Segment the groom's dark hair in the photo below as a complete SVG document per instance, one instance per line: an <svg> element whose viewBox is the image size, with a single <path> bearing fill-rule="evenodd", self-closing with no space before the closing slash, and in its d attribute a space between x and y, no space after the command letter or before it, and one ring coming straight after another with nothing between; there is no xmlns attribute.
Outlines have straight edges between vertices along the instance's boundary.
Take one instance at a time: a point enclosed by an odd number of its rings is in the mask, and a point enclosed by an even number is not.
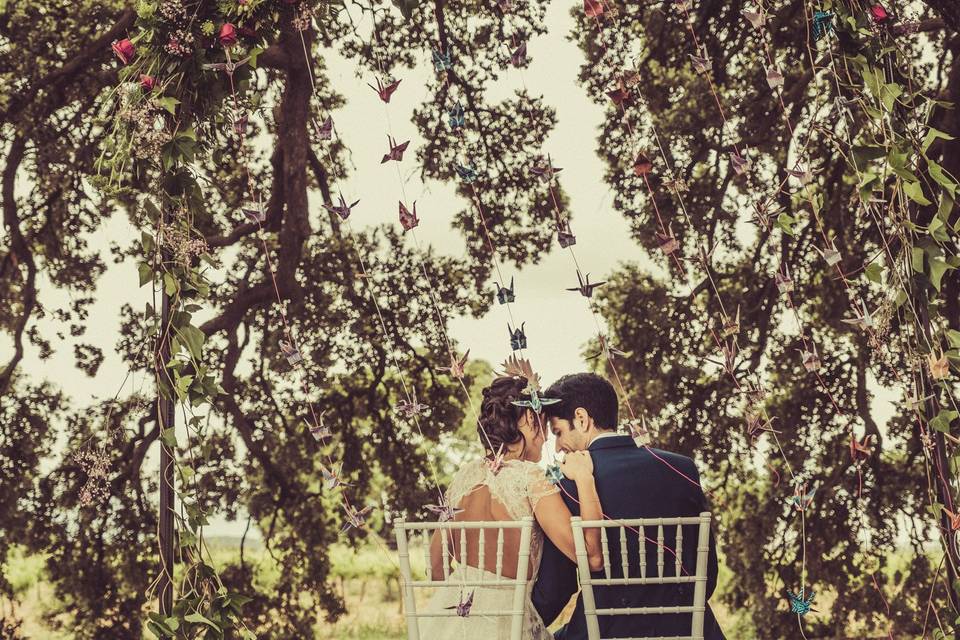
<svg viewBox="0 0 960 640"><path fill-rule="evenodd" d="M546 415L572 421L577 407L584 408L600 429L616 429L618 422L618 396L610 382L601 376L591 373L578 373L563 376L542 393L544 397L558 399L562 402L544 406L543 410Z"/></svg>

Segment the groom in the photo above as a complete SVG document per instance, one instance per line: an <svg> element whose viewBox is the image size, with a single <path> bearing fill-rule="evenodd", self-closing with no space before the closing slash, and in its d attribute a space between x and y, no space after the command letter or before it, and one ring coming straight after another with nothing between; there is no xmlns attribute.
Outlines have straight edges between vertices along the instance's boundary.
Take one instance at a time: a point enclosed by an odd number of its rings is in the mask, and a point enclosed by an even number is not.
<svg viewBox="0 0 960 640"><path fill-rule="evenodd" d="M691 458L656 449L658 459L647 448L638 448L630 436L617 433L618 397L611 384L596 374L582 373L562 377L544 392L545 397L559 399L559 403L543 407L548 426L557 440L557 450L567 452L589 450L593 461L595 481L604 514L613 519L697 516L708 509L702 489L689 480L699 483L699 474ZM577 567L547 539L532 599L545 624L553 622L578 588ZM597 608L692 605L693 583L594 587ZM601 638L675 636L689 635L691 631L691 614L651 614L639 616L599 616ZM556 640L588 640L582 595L569 623L555 634ZM689 576L695 574L697 526L684 527L682 562ZM619 528L607 529L612 577L621 577ZM717 558L714 537L711 529L708 569L707 598L714 592L717 578ZM709 606L705 618L704 637L708 640L723 640L724 636ZM573 514L580 514L575 484L565 478L561 483L565 501ZM648 575L656 575L656 543L646 543ZM664 546L675 550L675 527L664 530ZM674 562L671 552L664 550L665 575L673 575ZM628 557L637 558L638 540L628 536ZM639 571L631 570L630 577L639 576Z"/></svg>

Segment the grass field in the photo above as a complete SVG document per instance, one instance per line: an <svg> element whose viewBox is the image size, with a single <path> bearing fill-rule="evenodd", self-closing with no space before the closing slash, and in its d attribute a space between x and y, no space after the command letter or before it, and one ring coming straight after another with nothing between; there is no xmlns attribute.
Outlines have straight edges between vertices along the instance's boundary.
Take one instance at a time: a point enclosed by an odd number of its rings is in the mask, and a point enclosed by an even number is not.
<svg viewBox="0 0 960 640"><path fill-rule="evenodd" d="M371 544L358 550L339 545L331 549L333 578L347 605L348 613L335 623L325 623L320 615L314 630L316 640L404 640L406 636L399 587L399 571L395 563L388 559L383 548ZM52 587L45 579L43 558L14 552L8 559L5 571L14 587L19 601L15 609L17 617L24 621L20 631L28 638L39 640L76 640L72 633L54 632L43 621L60 607ZM276 577L276 568L268 554L248 541L244 559L258 566L258 581L268 587ZM219 566L234 560L238 553L238 541L233 539L214 539L209 542L214 562ZM742 622L731 618L723 608L714 606L725 629L737 628L741 631L731 636L748 640L753 634L743 627ZM411 555L415 570L423 570L423 554L414 551ZM727 578L722 574L719 581L721 590ZM427 599L430 593L424 593L420 597ZM154 638L150 633L144 638Z"/></svg>

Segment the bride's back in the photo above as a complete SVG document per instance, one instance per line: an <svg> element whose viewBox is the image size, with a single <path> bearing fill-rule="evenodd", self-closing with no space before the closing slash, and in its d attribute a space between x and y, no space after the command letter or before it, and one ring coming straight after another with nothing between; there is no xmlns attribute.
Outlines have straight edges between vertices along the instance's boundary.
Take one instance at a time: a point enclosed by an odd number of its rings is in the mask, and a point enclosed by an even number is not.
<svg viewBox="0 0 960 640"><path fill-rule="evenodd" d="M453 519L458 522L484 522L515 521L531 515L537 499L556 490L544 477L543 471L534 463L518 460L505 462L495 474L484 461L474 461L461 468L450 485L447 496L447 504L462 510ZM520 544L520 529L466 529L465 536L467 565L495 573L498 566L497 558L501 553L500 575L510 578L515 578ZM448 543L454 558L460 559L461 535L452 535ZM484 536L482 562L480 556L480 534ZM535 544L539 544L539 536L535 536ZM531 556L531 573L533 561Z"/></svg>

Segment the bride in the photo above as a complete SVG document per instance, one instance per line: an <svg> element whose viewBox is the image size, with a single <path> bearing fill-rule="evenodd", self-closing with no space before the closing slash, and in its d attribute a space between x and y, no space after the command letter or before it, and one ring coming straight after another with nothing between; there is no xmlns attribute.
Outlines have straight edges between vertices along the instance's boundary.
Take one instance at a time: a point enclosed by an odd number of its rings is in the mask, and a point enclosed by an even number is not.
<svg viewBox="0 0 960 640"><path fill-rule="evenodd" d="M538 465L545 439L545 431L540 415L530 408L518 406L513 402L532 399L526 392L528 381L520 377L500 377L484 390L477 433L488 450L488 458L468 461L459 469L448 488L445 503L455 515L454 521L515 521L531 515L535 518L528 571L523 640L553 640L529 599L540 563L544 534L559 550L576 563L570 512L556 486ZM456 585L458 581L496 578L497 530L484 530L484 558L479 558L479 530L466 530L466 566L457 566L445 580L452 586L438 588L427 605L427 611L457 610L457 616L424 618L419 620L420 637L430 640L462 640L467 637L487 640L509 640L511 617L485 617L482 612L512 610L514 586L486 586L463 588ZM593 464L588 452L567 453L559 470L576 483L583 520L601 519L601 511L593 477ZM449 553L443 554L441 536L438 529L430 542L431 574L435 580L444 575L444 560L461 557L459 534L446 537ZM501 576L515 579L519 551L520 529L504 529ZM602 568L600 531L588 528L585 532L588 555L592 571ZM495 454L502 451L502 465ZM472 592L470 608L465 608Z"/></svg>

